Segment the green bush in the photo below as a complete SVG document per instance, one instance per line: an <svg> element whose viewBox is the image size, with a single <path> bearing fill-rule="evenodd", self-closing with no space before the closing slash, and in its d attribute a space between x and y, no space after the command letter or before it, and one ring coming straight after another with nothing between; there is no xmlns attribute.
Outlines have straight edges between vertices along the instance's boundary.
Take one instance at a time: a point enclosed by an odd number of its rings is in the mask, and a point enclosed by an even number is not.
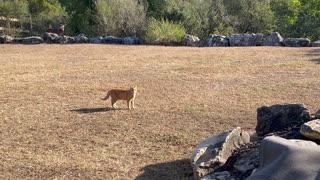
<svg viewBox="0 0 320 180"><path fill-rule="evenodd" d="M181 42L186 33L186 31L184 27L180 24L174 23L167 20L157 20L152 18L148 26L146 31L145 38L146 42L152 44L157 44L170 45L182 43Z"/></svg>

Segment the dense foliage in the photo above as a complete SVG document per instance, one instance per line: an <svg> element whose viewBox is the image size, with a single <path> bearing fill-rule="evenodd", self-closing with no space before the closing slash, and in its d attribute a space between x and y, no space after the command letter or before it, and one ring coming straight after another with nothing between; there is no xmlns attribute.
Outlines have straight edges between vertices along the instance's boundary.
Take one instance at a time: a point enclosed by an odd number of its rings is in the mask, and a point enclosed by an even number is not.
<svg viewBox="0 0 320 180"><path fill-rule="evenodd" d="M7 21L2 20L0 26L7 27L5 33L19 35L16 31L12 31L13 27L17 26L7 19L12 18L19 19L20 23L18 27L25 30L32 35L40 35L49 27L57 28L61 24L65 24L66 28L67 34L72 35L83 33L89 36L107 35L124 36L136 36L144 38L150 37L150 29L154 28L157 22L158 26L167 25L173 25L164 27L169 28L161 32L170 31L176 31L176 24L189 34L196 35L200 37L204 37L211 33L226 35L237 33L269 33L273 31L278 31L285 37L307 37L313 40L320 39L320 0L0 0L0 16L5 18ZM157 27L158 33L160 33L160 27Z"/></svg>

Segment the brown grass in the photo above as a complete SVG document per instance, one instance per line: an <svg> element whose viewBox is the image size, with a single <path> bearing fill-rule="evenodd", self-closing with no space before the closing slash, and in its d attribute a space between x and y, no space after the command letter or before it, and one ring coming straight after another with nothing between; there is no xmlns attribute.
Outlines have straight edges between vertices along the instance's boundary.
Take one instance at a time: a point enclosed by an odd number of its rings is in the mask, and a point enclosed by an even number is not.
<svg viewBox="0 0 320 180"><path fill-rule="evenodd" d="M298 102L304 103L313 112L319 108L320 86L320 48L287 48L265 47L230 48L205 48L95 45L0 45L0 101L1 105L0 112L1 121L0 132L0 178L17 179L170 179L191 179L192 175L188 159L195 146L208 137L237 126L254 129L256 122L256 108L277 103ZM110 88L127 88L131 85L138 85L138 91L135 111L125 110L126 102L117 103L122 110L110 110L110 100L105 102L100 100Z"/></svg>

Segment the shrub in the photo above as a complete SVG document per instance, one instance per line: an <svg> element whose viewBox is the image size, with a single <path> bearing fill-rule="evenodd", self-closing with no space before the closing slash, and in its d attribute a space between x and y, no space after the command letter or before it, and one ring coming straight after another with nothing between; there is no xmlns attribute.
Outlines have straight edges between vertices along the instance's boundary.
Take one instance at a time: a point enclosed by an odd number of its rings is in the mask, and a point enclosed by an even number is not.
<svg viewBox="0 0 320 180"><path fill-rule="evenodd" d="M145 38L146 42L152 44L158 44L169 45L182 43L181 42L186 33L186 31L184 27L180 24L174 23L167 20L157 20L152 18L148 26L146 31Z"/></svg>
<svg viewBox="0 0 320 180"><path fill-rule="evenodd" d="M145 30L146 18L146 12L144 8L143 4L138 3L138 0L97 0L97 25L96 30L99 34L121 36L136 36L141 37Z"/></svg>

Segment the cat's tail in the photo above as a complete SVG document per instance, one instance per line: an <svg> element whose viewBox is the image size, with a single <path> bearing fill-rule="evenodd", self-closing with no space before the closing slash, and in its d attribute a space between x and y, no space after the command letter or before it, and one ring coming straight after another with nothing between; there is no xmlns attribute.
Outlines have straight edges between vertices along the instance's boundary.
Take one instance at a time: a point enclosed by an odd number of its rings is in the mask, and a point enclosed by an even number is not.
<svg viewBox="0 0 320 180"><path fill-rule="evenodd" d="M108 92L105 98L101 98L101 100L107 100L110 96L110 92Z"/></svg>

